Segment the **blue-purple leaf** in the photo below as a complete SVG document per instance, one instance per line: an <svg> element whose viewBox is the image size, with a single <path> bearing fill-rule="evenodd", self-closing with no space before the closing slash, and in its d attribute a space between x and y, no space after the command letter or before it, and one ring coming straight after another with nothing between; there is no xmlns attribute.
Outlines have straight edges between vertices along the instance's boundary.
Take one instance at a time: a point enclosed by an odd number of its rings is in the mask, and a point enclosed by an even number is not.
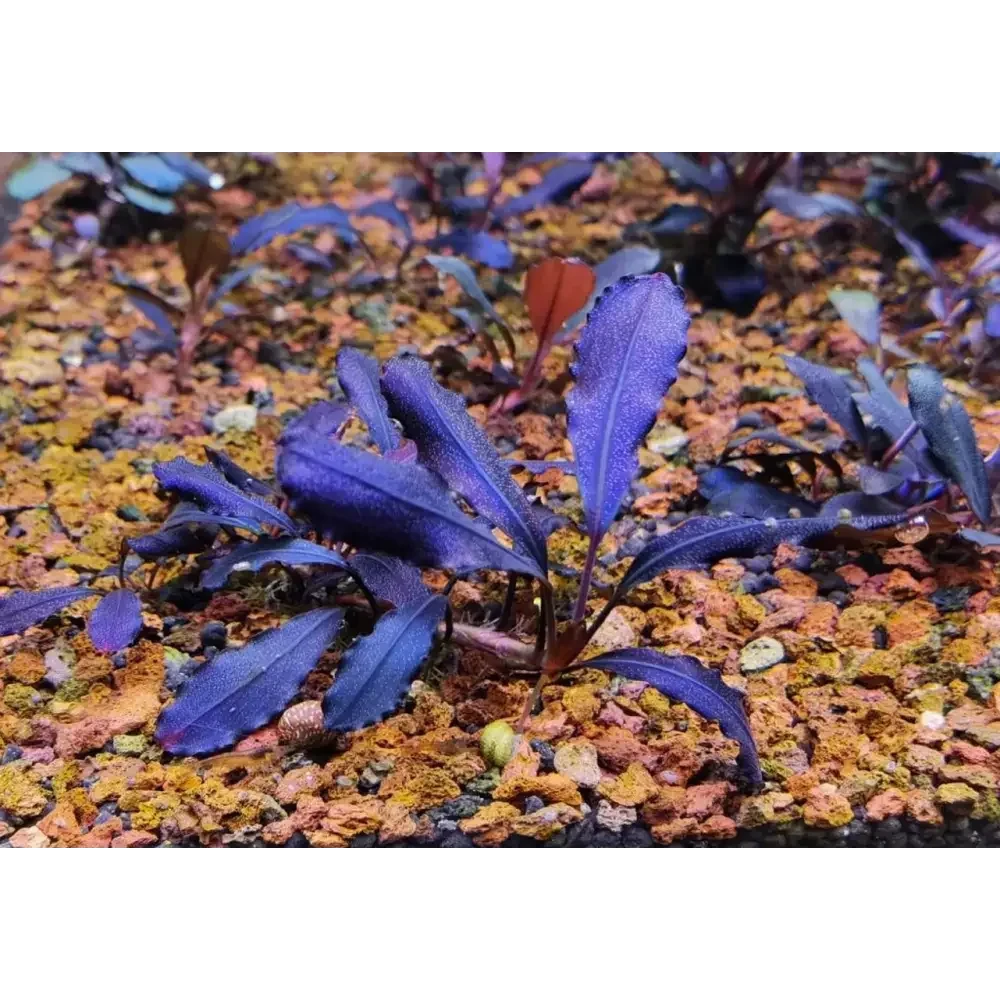
<svg viewBox="0 0 1000 1000"><path fill-rule="evenodd" d="M989 521L991 506L990 492L985 465L978 446L970 418L961 402L947 391L939 373L928 365L914 365L907 369L907 382L910 412L926 438L933 458L939 467L960 487L976 517L985 524Z"/></svg>
<svg viewBox="0 0 1000 1000"><path fill-rule="evenodd" d="M839 425L853 442L862 448L866 445L868 433L852 394L856 391L856 386L847 378L825 366L814 364L799 357L785 355L784 360L789 370L804 383L808 397L815 404L821 407L826 414Z"/></svg>
<svg viewBox="0 0 1000 1000"><path fill-rule="evenodd" d="M39 197L54 186L71 178L74 171L48 157L39 157L11 174L6 184L7 194L20 201L32 200Z"/></svg>
<svg viewBox="0 0 1000 1000"><path fill-rule="evenodd" d="M383 454L390 452L399 446L401 438L390 417L388 405L381 391L379 365L375 358L353 347L343 347L337 355L337 377L346 396L368 427L372 440Z"/></svg>
<svg viewBox="0 0 1000 1000"><path fill-rule="evenodd" d="M746 777L755 784L760 784L763 779L755 743L746 713L743 695L726 684L717 672L706 667L694 657L683 655L667 655L650 648L630 648L611 652L579 664L581 668L596 668L649 684L670 698L684 703L706 719L717 722L723 734L740 744L739 763Z"/></svg>
<svg viewBox="0 0 1000 1000"><path fill-rule="evenodd" d="M230 574L236 571L256 571L271 563L278 563L291 566L317 564L332 566L347 570L347 564L344 558L334 551L312 542L298 538L282 538L243 543L228 553L216 559L201 576L200 585L203 589L214 590L224 585Z"/></svg>
<svg viewBox="0 0 1000 1000"><path fill-rule="evenodd" d="M768 206L777 210L783 214L801 220L813 220L829 216L843 215L856 216L861 214L861 209L857 204L844 197L821 191L806 193L784 185L772 184L765 193L764 201Z"/></svg>
<svg viewBox="0 0 1000 1000"><path fill-rule="evenodd" d="M348 405L339 402L321 401L310 406L286 426L281 436L281 443L285 443L300 433L310 433L325 437L332 436L347 420L350 415Z"/></svg>
<svg viewBox="0 0 1000 1000"><path fill-rule="evenodd" d="M880 516L842 519L835 516L760 520L740 517L691 517L671 532L655 538L638 554L630 565L616 592L620 597L632 588L655 578L670 569L706 567L726 557L756 552L770 552L781 542L798 543L829 534L843 527L867 531L894 525L907 518L905 513Z"/></svg>
<svg viewBox="0 0 1000 1000"><path fill-rule="evenodd" d="M182 175L189 181L219 191L225 184L225 178L220 174L214 172L189 156L183 153L169 152L162 152L158 155L172 170Z"/></svg>
<svg viewBox="0 0 1000 1000"><path fill-rule="evenodd" d="M577 382L568 399L569 437L573 445L576 471L586 519L592 552L618 513L638 466L637 449L655 421L661 401L677 377L677 367L686 350L689 320L680 291L665 274L624 278L601 297L591 314L577 344L577 360L572 370Z"/></svg>
<svg viewBox="0 0 1000 1000"><path fill-rule="evenodd" d="M193 525L205 526L209 528L221 527L245 530L258 535L264 533L264 529L260 521L252 517L222 514L203 510L195 504L188 502L181 502L175 507L161 527L166 531Z"/></svg>
<svg viewBox="0 0 1000 1000"><path fill-rule="evenodd" d="M840 316L863 341L871 346L877 346L880 340L880 309L878 299L869 292L861 290L838 290L830 291L828 297Z"/></svg>
<svg viewBox="0 0 1000 1000"><path fill-rule="evenodd" d="M145 561L149 561L170 556L202 552L210 546L216 533L214 530L204 531L195 530L187 523L168 528L164 527L157 531L144 535L131 538L127 542L131 550ZM208 529L213 529L216 525L208 525Z"/></svg>
<svg viewBox="0 0 1000 1000"><path fill-rule="evenodd" d="M149 212L166 215L172 214L176 208L176 204L173 199L155 194L139 186L130 184L120 184L120 192L131 203Z"/></svg>
<svg viewBox="0 0 1000 1000"><path fill-rule="evenodd" d="M860 517L868 517L901 513L900 506L881 496L870 495L865 492L851 491L833 497L822 505L819 512L820 517L835 517L842 518L846 516L854 519ZM845 516L838 513L842 511L847 511Z"/></svg>
<svg viewBox="0 0 1000 1000"><path fill-rule="evenodd" d="M99 652L113 654L132 644L142 627L142 603L133 590L121 588L110 592L103 597L89 617L87 631L93 645Z"/></svg>
<svg viewBox="0 0 1000 1000"><path fill-rule="evenodd" d="M380 617L372 633L360 639L344 654L333 683L323 699L324 723L326 729L333 731L352 731L381 720L397 706L430 650L437 627L446 612L447 600L443 596L429 594Z"/></svg>
<svg viewBox="0 0 1000 1000"><path fill-rule="evenodd" d="M595 166L591 163L579 162L563 162L554 166L547 172L539 183L521 195L507 200L497 207L494 213L495 220L501 221L538 208L548 203L565 201L589 179Z"/></svg>
<svg viewBox="0 0 1000 1000"><path fill-rule="evenodd" d="M514 264L514 254L503 240L483 232L460 229L456 229L428 241L427 246L435 251L446 248L484 265L500 270L508 269Z"/></svg>
<svg viewBox="0 0 1000 1000"><path fill-rule="evenodd" d="M334 228L340 238L349 245L353 245L357 238L347 213L337 205L331 203L317 206L304 206L297 203L291 203L263 213L249 220L241 226L231 239L231 249L234 256L252 252L266 245L281 235L289 235L305 228L316 228L327 226Z"/></svg>
<svg viewBox="0 0 1000 1000"><path fill-rule="evenodd" d="M166 463L158 463L153 466L153 472L162 487L196 503L211 513L248 519L278 526L291 534L298 534L298 528L289 517L262 499L246 494L229 482L212 466L197 466L182 458L176 458Z"/></svg>
<svg viewBox="0 0 1000 1000"><path fill-rule="evenodd" d="M891 444L906 434L914 421L911 413L892 391L874 362L867 358L860 358L856 364L868 388L868 393L856 393L853 397L859 409L869 417L874 427L882 431ZM918 432L909 440L902 452L920 469L927 468L929 462L924 434Z"/></svg>
<svg viewBox="0 0 1000 1000"><path fill-rule="evenodd" d="M226 480L245 492L265 497L274 495L273 488L253 476L241 467L224 453L205 445L205 453L211 464L223 475Z"/></svg>
<svg viewBox="0 0 1000 1000"><path fill-rule="evenodd" d="M186 177L168 165L161 157L154 153L135 153L121 158L120 164L131 177L147 188L165 194L174 194L186 183Z"/></svg>
<svg viewBox="0 0 1000 1000"><path fill-rule="evenodd" d="M349 562L351 566L359 575L371 593L380 601L386 601L398 607L426 596L429 592L423 581L419 570L413 565L395 557L377 553L360 552L350 557Z"/></svg>
<svg viewBox="0 0 1000 1000"><path fill-rule="evenodd" d="M168 304L155 295L134 287L126 288L126 295L130 302L151 322L158 333L168 341L177 341L177 335L171 313L177 314Z"/></svg>
<svg viewBox="0 0 1000 1000"><path fill-rule="evenodd" d="M729 186L729 175L722 160L717 157L713 157L708 167L704 166L682 153L676 152L656 152L651 153L665 169L676 176L683 184L699 188L711 194L722 194Z"/></svg>
<svg viewBox="0 0 1000 1000"><path fill-rule="evenodd" d="M386 365L382 386L393 412L417 447L421 463L438 474L480 514L511 537L517 549L536 563L538 576L543 576L547 565L546 542L529 501L510 473L484 432L469 416L463 398L438 386L427 363L417 358L396 358Z"/></svg>
<svg viewBox="0 0 1000 1000"><path fill-rule="evenodd" d="M441 479L421 466L399 463L304 433L285 443L278 456L278 477L283 488L294 504L324 532L360 548L374 548L421 565L452 569L460 574L487 567L532 576L539 574L534 562L503 546L485 525L468 517L454 503Z"/></svg>
<svg viewBox="0 0 1000 1000"><path fill-rule="evenodd" d="M709 502L709 511L714 514L727 513L757 518L803 516L809 517L817 513L817 506L795 494L787 493L773 486L756 481L733 466L717 466L708 470L699 477L699 491ZM798 511L796 516L791 511Z"/></svg>
<svg viewBox="0 0 1000 1000"><path fill-rule="evenodd" d="M428 255L423 260L432 265L439 273L455 278L464 293L481 311L484 315L501 326L506 325L487 298L478 283L475 274L467 263L457 258L435 255Z"/></svg>
<svg viewBox="0 0 1000 1000"><path fill-rule="evenodd" d="M0 637L19 633L55 614L70 605L93 595L96 591L85 587L59 587L36 591L15 591L0 599Z"/></svg>
<svg viewBox="0 0 1000 1000"><path fill-rule="evenodd" d="M594 288L585 305L568 319L563 326L563 330L567 332L574 330L584 321L594 305L607 289L625 277L650 273L656 269L661 259L661 251L643 246L625 247L606 258L594 267L595 283Z"/></svg>
<svg viewBox="0 0 1000 1000"><path fill-rule="evenodd" d="M214 305L221 299L246 281L262 268L255 264L238 269L227 274L213 290L209 298L209 305Z"/></svg>
<svg viewBox="0 0 1000 1000"><path fill-rule="evenodd" d="M412 229L407 215L391 200L385 200L372 203L363 208L354 210L354 216L379 218L400 231L408 243L412 240Z"/></svg>
<svg viewBox="0 0 1000 1000"><path fill-rule="evenodd" d="M983 321L983 330L987 337L994 339L1000 339L1000 302L993 302L986 311Z"/></svg>
<svg viewBox="0 0 1000 1000"><path fill-rule="evenodd" d="M155 737L165 749L177 755L209 753L232 744L241 736L265 724L286 706L337 634L345 613L339 609L317 609L292 619L280 627L261 633L239 650L227 650L217 655L186 682L177 699L160 714Z"/></svg>

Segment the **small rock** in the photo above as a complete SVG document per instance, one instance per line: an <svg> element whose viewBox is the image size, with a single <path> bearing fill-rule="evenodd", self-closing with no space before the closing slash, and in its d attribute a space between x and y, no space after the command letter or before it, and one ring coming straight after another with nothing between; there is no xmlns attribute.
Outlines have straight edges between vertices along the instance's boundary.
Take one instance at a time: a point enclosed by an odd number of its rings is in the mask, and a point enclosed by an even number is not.
<svg viewBox="0 0 1000 1000"><path fill-rule="evenodd" d="M154 846L157 842L156 835L148 831L140 830L128 830L113 838L111 845L112 848L138 848Z"/></svg>
<svg viewBox="0 0 1000 1000"><path fill-rule="evenodd" d="M112 745L114 753L123 755L138 756L142 754L148 747L148 741L146 736L140 734L138 735L119 735L114 737L112 741Z"/></svg>
<svg viewBox="0 0 1000 1000"><path fill-rule="evenodd" d="M247 404L237 404L223 409L212 418L212 430L220 435L232 430L247 432L253 430L256 424L257 416L257 410L254 406Z"/></svg>
<svg viewBox="0 0 1000 1000"><path fill-rule="evenodd" d="M937 805L950 812L958 814L966 814L972 811L979 800L979 794L969 785L963 782L948 782L939 786L936 791L935 798Z"/></svg>
<svg viewBox="0 0 1000 1000"><path fill-rule="evenodd" d="M785 650L781 642L769 636L763 636L748 643L742 650L739 657L741 672L746 673L755 673L763 671L778 664L784 659Z"/></svg>
<svg viewBox="0 0 1000 1000"><path fill-rule="evenodd" d="M880 822L888 818L901 816L906 811L906 797L902 791L896 788L891 788L872 797L865 806L866 815L868 820L874 822Z"/></svg>
<svg viewBox="0 0 1000 1000"><path fill-rule="evenodd" d="M14 848L45 848L49 846L51 842L50 838L34 826L22 828L12 835L10 839L10 845Z"/></svg>
<svg viewBox="0 0 1000 1000"><path fill-rule="evenodd" d="M601 779L597 748L587 740L575 740L559 746L555 752L554 763L555 771L566 776L580 786L593 788L597 786Z"/></svg>
<svg viewBox="0 0 1000 1000"><path fill-rule="evenodd" d="M625 828L637 823L637 811L634 807L624 806L614 806L609 801L602 799L598 805L596 817L597 825L614 833L619 833Z"/></svg>
<svg viewBox="0 0 1000 1000"><path fill-rule="evenodd" d="M805 825L825 829L831 829L848 824L855 818L849 800L838 792L835 785L824 783L811 788L808 793L806 804L803 811Z"/></svg>
<svg viewBox="0 0 1000 1000"><path fill-rule="evenodd" d="M539 796L531 795L524 800L524 813L534 813L545 806L544 802Z"/></svg>

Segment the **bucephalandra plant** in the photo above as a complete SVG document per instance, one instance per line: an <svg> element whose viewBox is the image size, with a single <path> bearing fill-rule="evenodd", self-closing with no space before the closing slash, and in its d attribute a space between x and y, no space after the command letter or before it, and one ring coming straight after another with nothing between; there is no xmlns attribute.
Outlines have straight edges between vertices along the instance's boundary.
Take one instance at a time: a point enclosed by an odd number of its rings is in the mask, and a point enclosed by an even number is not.
<svg viewBox="0 0 1000 1000"><path fill-rule="evenodd" d="M159 483L181 501L160 529L130 541L132 551L149 563L178 554L202 554L201 589L209 591L225 587L231 575L277 564L288 569L302 613L242 646L219 653L190 678L159 718L155 735L174 754L211 754L271 720L295 698L303 681L342 632L347 608L371 615L371 630L348 645L322 703L323 726L331 733L353 731L384 718L398 706L438 638L481 649L540 676L536 689L575 664L593 667L650 684L719 724L724 733L739 742L741 768L752 783L762 778L742 695L691 655L669 655L651 648L619 649L580 663L579 658L609 613L633 588L673 568L703 566L725 556L771 549L779 543L899 525L906 512L872 516L691 517L674 530L655 538L636 556L597 617L587 617L598 546L623 507L638 467L637 455L686 350L689 321L681 292L665 274L620 279L596 302L579 340L566 410L588 548L573 609L556 607L546 542L552 518L523 492L461 398L438 385L427 363L415 357L396 357L381 369L373 359L346 347L337 360L341 385L380 454L339 442L349 404L317 403L286 427L277 450L277 488L252 477L223 454L209 451L209 464L198 466L180 457L153 467ZM537 588L540 609L534 643L506 630L506 614L494 629L454 620L448 597L455 579L487 570L508 574L511 603L517 586ZM95 647L111 653L130 644L142 630L142 591L123 570L118 588L104 597L89 621ZM87 588L60 588L32 593L18 592L0 600L0 634L19 632L95 592ZM419 567L447 570L451 580L439 593L427 588ZM504 731L496 731L483 744L498 759L510 750ZM520 724L527 727L535 698L526 705Z"/></svg>

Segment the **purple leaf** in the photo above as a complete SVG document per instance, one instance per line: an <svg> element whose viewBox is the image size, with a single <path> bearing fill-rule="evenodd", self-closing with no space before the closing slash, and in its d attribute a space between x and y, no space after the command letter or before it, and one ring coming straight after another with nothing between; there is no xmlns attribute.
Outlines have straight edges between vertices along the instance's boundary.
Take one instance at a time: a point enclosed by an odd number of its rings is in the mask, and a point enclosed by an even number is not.
<svg viewBox="0 0 1000 1000"><path fill-rule="evenodd" d="M436 255L428 255L423 259L432 266L440 273L454 278L467 297L472 300L484 315L501 326L507 326L496 312L480 287L474 273L467 263L456 258Z"/></svg>
<svg viewBox="0 0 1000 1000"><path fill-rule="evenodd" d="M352 347L343 347L337 355L337 377L349 401L357 411L368 427L372 440L383 454L390 452L400 445L401 437L391 420L388 407L380 386L379 364L372 356Z"/></svg>
<svg viewBox="0 0 1000 1000"><path fill-rule="evenodd" d="M990 532L967 528L963 528L958 532L958 536L981 547L991 547L1000 546L1000 535Z"/></svg>
<svg viewBox="0 0 1000 1000"><path fill-rule="evenodd" d="M996 234L987 232L956 218L944 218L939 223L940 228L956 239L985 249L991 244L996 244L998 238Z"/></svg>
<svg viewBox="0 0 1000 1000"><path fill-rule="evenodd" d="M755 481L740 470L729 466L718 466L708 470L699 477L699 492L710 501L708 510L714 514L727 513L757 518L778 517L791 517L793 510L806 517L815 515L818 509L815 505L795 494L788 493L767 484Z"/></svg>
<svg viewBox="0 0 1000 1000"><path fill-rule="evenodd" d="M324 437L333 436L351 415L348 406L339 402L321 401L311 405L285 427L280 440L284 444L299 433L311 433Z"/></svg>
<svg viewBox="0 0 1000 1000"><path fill-rule="evenodd" d="M323 699L324 725L330 731L353 731L381 720L400 702L429 651L438 625L445 614L447 599L439 595L429 594L380 617L372 633L358 640L343 656L333 683Z"/></svg>
<svg viewBox="0 0 1000 1000"><path fill-rule="evenodd" d="M880 496L874 496L864 492L853 491L835 496L824 503L820 509L819 516L824 518L849 516L851 518L880 516L901 513L899 506ZM846 511L847 515L840 515L839 511Z"/></svg>
<svg viewBox="0 0 1000 1000"><path fill-rule="evenodd" d="M563 326L565 333L574 330L584 321L596 302L607 289L625 277L650 273L656 269L661 259L661 251L643 246L623 247L594 267L595 285L590 297L582 309L569 318Z"/></svg>
<svg viewBox="0 0 1000 1000"><path fill-rule="evenodd" d="M984 247L969 270L968 274L969 278L976 278L995 271L1000 270L1000 241L995 241Z"/></svg>
<svg viewBox="0 0 1000 1000"><path fill-rule="evenodd" d="M284 445L278 457L278 481L296 506L327 534L361 548L375 548L425 566L452 569L461 574L486 567L531 576L539 574L533 562L503 546L483 524L468 517L455 504L440 478L420 466L393 462L360 450L332 443L305 432Z"/></svg>
<svg viewBox="0 0 1000 1000"><path fill-rule="evenodd" d="M836 423L840 426L851 440L860 447L864 448L868 439L868 433L853 397L855 387L849 379L825 366L815 364L795 356L785 355L784 360L790 371L804 383L809 399L818 406Z"/></svg>
<svg viewBox="0 0 1000 1000"><path fill-rule="evenodd" d="M166 528L144 535L130 538L127 545L146 562L170 556L203 552L211 545L216 532L197 531L187 524L182 524L175 527Z"/></svg>
<svg viewBox="0 0 1000 1000"><path fill-rule="evenodd" d="M1000 338L1000 302L994 302L988 307L983 320L983 329L987 337L994 339Z"/></svg>
<svg viewBox="0 0 1000 1000"><path fill-rule="evenodd" d="M813 220L827 216L840 215L856 216L860 214L860 207L848 199L837 195L824 192L805 193L783 185L772 184L765 193L764 201L770 207L776 209L783 214L801 220Z"/></svg>
<svg viewBox="0 0 1000 1000"><path fill-rule="evenodd" d="M912 257L922 271L938 284L945 284L946 280L925 247L894 222L886 219L897 240L906 252L908 256Z"/></svg>
<svg viewBox="0 0 1000 1000"><path fill-rule="evenodd" d="M214 305L225 296L247 281L250 277L261 269L260 265L251 265L228 273L213 290L208 300L209 305Z"/></svg>
<svg viewBox="0 0 1000 1000"><path fill-rule="evenodd" d="M312 542L298 538L281 538L243 543L230 552L216 559L201 576L200 587L207 590L214 590L224 585L230 574L236 571L257 571L272 562L290 566L320 564L347 570L347 564L344 558L334 551Z"/></svg>
<svg viewBox="0 0 1000 1000"><path fill-rule="evenodd" d="M177 699L160 714L156 729L156 739L166 750L178 755L209 753L232 744L241 736L267 723L288 704L339 631L345 613L339 609L317 609L292 619L280 627L258 634L244 647L219 653L185 683Z"/></svg>
<svg viewBox="0 0 1000 1000"><path fill-rule="evenodd" d="M508 269L514 264L514 255L503 240L485 233L463 229L456 229L428 241L427 246L434 251L446 248L484 265L500 270Z"/></svg>
<svg viewBox="0 0 1000 1000"><path fill-rule="evenodd" d="M429 593L428 588L423 583L420 572L415 566L395 557L376 553L361 552L351 556L349 562L359 575L371 593L379 600L384 600L398 607L420 599Z"/></svg>
<svg viewBox="0 0 1000 1000"><path fill-rule="evenodd" d="M910 411L923 432L933 457L939 467L960 487L976 517L985 524L989 521L991 506L990 492L985 465L978 446L970 418L961 402L947 391L939 373L928 365L914 365L907 369L907 383Z"/></svg>
<svg viewBox="0 0 1000 1000"><path fill-rule="evenodd" d="M652 154L665 170L673 174L686 185L696 187L713 194L720 194L726 191L729 186L729 176L722 161L714 156L707 168L682 153L676 152L654 152Z"/></svg>
<svg viewBox="0 0 1000 1000"><path fill-rule="evenodd" d="M853 397L859 409L870 418L873 425L884 433L891 444L906 434L914 421L911 413L892 391L874 362L867 358L860 358L857 363L858 370L868 386L868 393L856 393ZM931 468L924 435L918 432L904 447L902 454L910 459L918 469Z"/></svg>
<svg viewBox="0 0 1000 1000"><path fill-rule="evenodd" d="M353 214L358 217L367 217L378 218L399 230L404 236L408 244L412 239L412 231L409 219L403 211L391 200L384 200L372 203L360 209L354 210Z"/></svg>
<svg viewBox="0 0 1000 1000"><path fill-rule="evenodd" d="M491 188L497 185L501 179L506 159L505 152L482 152L486 177Z"/></svg>
<svg viewBox="0 0 1000 1000"><path fill-rule="evenodd" d="M122 158L120 162L125 171L136 181L151 190L166 194L172 194L183 188L187 177L171 167L155 153L136 153Z"/></svg>
<svg viewBox="0 0 1000 1000"><path fill-rule="evenodd" d="M253 476L221 451L205 446L204 450L209 461L224 477L227 481L245 492L265 497L274 495L273 488Z"/></svg>
<svg viewBox="0 0 1000 1000"><path fill-rule="evenodd" d="M203 510L193 503L181 502L176 506L161 527L165 530L170 530L191 525L201 525L209 527L222 527L245 530L259 535L264 532L261 522L251 517L221 514Z"/></svg>
<svg viewBox="0 0 1000 1000"><path fill-rule="evenodd" d="M521 195L507 200L497 207L494 213L494 219L501 221L534 210L550 202L558 203L566 200L588 180L593 172L594 164L582 162L563 162L551 167L539 183Z"/></svg>
<svg viewBox="0 0 1000 1000"><path fill-rule="evenodd" d="M572 370L577 382L566 403L569 414L568 434L574 448L575 468L585 515L585 527L590 541L576 614L581 617L598 544L617 514L638 467L637 449L654 423L663 397L678 376L677 366L686 351L689 320L680 291L665 274L624 278L607 292L595 306L577 344L577 360Z"/></svg>
<svg viewBox="0 0 1000 1000"><path fill-rule="evenodd" d="M517 484L484 432L468 415L464 399L438 385L427 363L417 358L396 358L386 365L382 385L393 412L418 448L420 461L443 478L450 488L462 496L474 510L508 535L517 549L536 563L536 576L544 576L547 564L546 542L527 497Z"/></svg>
<svg viewBox="0 0 1000 1000"><path fill-rule="evenodd" d="M333 227L341 239L349 245L353 245L357 239L355 231L346 212L333 203L316 206L304 206L293 202L261 214L245 222L232 237L231 249L234 256L252 252L270 243L278 236L291 234L305 228Z"/></svg>
<svg viewBox="0 0 1000 1000"><path fill-rule="evenodd" d="M670 532L653 539L632 561L616 592L619 597L634 587L654 579L669 569L686 568L699 568L710 565L725 557L754 552L770 552L781 542L799 543L831 533L840 527L849 527L863 531L886 527L906 519L906 513L895 515L856 518L849 521L833 517L796 518L759 520L739 517L692 517Z"/></svg>
<svg viewBox="0 0 1000 1000"><path fill-rule="evenodd" d="M828 297L840 316L863 341L871 346L876 346L880 340L880 309L878 299L870 293L862 290L838 290L830 291Z"/></svg>
<svg viewBox="0 0 1000 1000"><path fill-rule="evenodd" d="M584 662L578 666L600 669L649 684L671 699L684 703L706 719L717 722L723 734L740 744L739 764L747 778L756 785L763 781L755 743L746 713L742 694L725 683L717 672L706 667L693 656L667 655L650 648L630 648L614 651Z"/></svg>
<svg viewBox="0 0 1000 1000"><path fill-rule="evenodd" d="M129 300L153 325L155 329L161 336L169 341L177 341L177 334L171 316L171 308L156 296L136 288L127 288L126 295Z"/></svg>
<svg viewBox="0 0 1000 1000"><path fill-rule="evenodd" d="M93 645L99 652L113 654L131 645L142 628L142 603L133 590L122 588L110 592L103 597L89 617L87 631Z"/></svg>
<svg viewBox="0 0 1000 1000"><path fill-rule="evenodd" d="M287 246L288 251L299 260L307 265L319 267L324 270L333 271L333 263L328 255L318 250L310 244L301 242L290 242Z"/></svg>
<svg viewBox="0 0 1000 1000"><path fill-rule="evenodd" d="M190 181L219 191L225 184L225 178L220 174L214 172L197 161L183 153L160 152L159 156L169 167Z"/></svg>
<svg viewBox="0 0 1000 1000"><path fill-rule="evenodd" d="M91 596L97 591L84 587L59 587L36 591L15 591L0 599L0 637L19 633L55 614L70 605Z"/></svg>
<svg viewBox="0 0 1000 1000"><path fill-rule="evenodd" d="M197 466L182 458L176 458L166 463L158 463L153 466L153 472L162 487L196 503L211 513L231 516L276 525L293 535L298 534L298 528L289 517L262 499L246 494L230 483L211 466Z"/></svg>

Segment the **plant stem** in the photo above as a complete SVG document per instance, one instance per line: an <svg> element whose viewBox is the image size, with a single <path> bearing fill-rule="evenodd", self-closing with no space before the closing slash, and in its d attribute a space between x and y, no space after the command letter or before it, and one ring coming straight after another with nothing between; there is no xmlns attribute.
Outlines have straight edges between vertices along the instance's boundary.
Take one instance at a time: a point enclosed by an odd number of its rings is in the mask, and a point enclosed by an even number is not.
<svg viewBox="0 0 1000 1000"><path fill-rule="evenodd" d="M573 618L574 623L583 621L586 615L587 600L592 580L593 572L596 560L599 538L595 533L591 539L583 569L581 574L580 589L575 607Z"/></svg>
<svg viewBox="0 0 1000 1000"><path fill-rule="evenodd" d="M508 627L516 595L516 590L518 579L518 574L510 573L508 580L508 586L503 607L497 625L498 630L503 631Z"/></svg>
<svg viewBox="0 0 1000 1000"><path fill-rule="evenodd" d="M897 456L910 442L919 430L918 425L913 421L904 431L885 453L879 465L881 469L888 469L892 462Z"/></svg>

